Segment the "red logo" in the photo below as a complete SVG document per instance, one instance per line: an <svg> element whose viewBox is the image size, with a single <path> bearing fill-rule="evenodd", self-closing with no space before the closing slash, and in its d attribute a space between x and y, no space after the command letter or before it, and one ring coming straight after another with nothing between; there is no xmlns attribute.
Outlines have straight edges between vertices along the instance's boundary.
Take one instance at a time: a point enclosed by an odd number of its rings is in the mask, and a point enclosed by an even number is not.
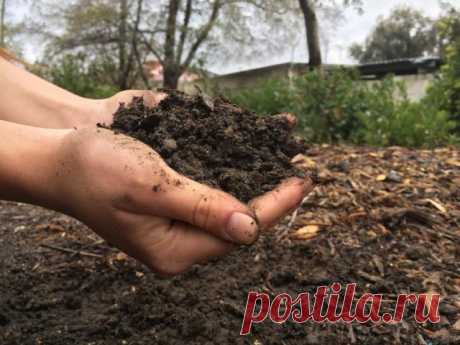
<svg viewBox="0 0 460 345"><path fill-rule="evenodd" d="M339 311L340 293L343 287L338 283L333 283L330 287L324 286L319 286L314 294L302 293L294 298L286 293L278 294L272 301L267 293L249 292L240 334L245 335L250 334L253 324L261 323L268 318L275 323L293 322L301 324L310 321L317 323L342 321L348 323L354 322L365 323L369 322L378 323L382 322L387 323L402 322L407 304L415 305L414 319L419 323L436 323L440 322L439 310L440 294L402 294L397 297L393 313L381 313L383 295L366 293L356 299L356 284L346 284L341 306Z"/></svg>

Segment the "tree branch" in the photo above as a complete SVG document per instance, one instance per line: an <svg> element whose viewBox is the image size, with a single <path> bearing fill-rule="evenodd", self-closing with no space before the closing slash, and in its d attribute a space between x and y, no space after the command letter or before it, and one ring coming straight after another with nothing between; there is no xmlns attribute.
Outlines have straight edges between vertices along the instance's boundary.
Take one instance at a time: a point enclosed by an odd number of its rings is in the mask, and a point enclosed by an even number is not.
<svg viewBox="0 0 460 345"><path fill-rule="evenodd" d="M153 42L151 43L146 39L144 35L142 35L143 41L144 44L151 53L156 57L159 62L163 65L164 61L164 60L158 50L153 44Z"/></svg>
<svg viewBox="0 0 460 345"><path fill-rule="evenodd" d="M322 60L320 46L319 31L318 26L318 22L314 6L310 0L298 0L299 4L304 16L306 32L308 50L309 54L309 64L311 68L316 68L322 66Z"/></svg>
<svg viewBox="0 0 460 345"><path fill-rule="evenodd" d="M178 50L176 58L176 64L179 66L182 60L183 51L188 32L188 29L192 12L192 0L187 0L183 25L181 29L181 34L179 42Z"/></svg>
<svg viewBox="0 0 460 345"><path fill-rule="evenodd" d="M136 17L135 20L134 25L134 29L132 29L131 46L131 50L128 59L125 72L128 76L132 69L135 56L137 48L137 41L138 29L141 17L142 8L143 4L143 0L138 0L137 5ZM132 86L133 82L130 82L131 86Z"/></svg>
<svg viewBox="0 0 460 345"><path fill-rule="evenodd" d="M165 53L165 58L164 58L166 66L172 66L175 61L175 52L176 36L177 16L179 9L180 4L180 0L169 0L169 4L168 13L166 34L164 51Z"/></svg>
<svg viewBox="0 0 460 345"><path fill-rule="evenodd" d="M214 3L211 15L208 22L202 29L197 39L194 44L193 44L185 61L182 65L181 68L184 72L190 65L194 58L197 51L201 45L206 39L214 25L217 20L221 7L221 0L215 0Z"/></svg>

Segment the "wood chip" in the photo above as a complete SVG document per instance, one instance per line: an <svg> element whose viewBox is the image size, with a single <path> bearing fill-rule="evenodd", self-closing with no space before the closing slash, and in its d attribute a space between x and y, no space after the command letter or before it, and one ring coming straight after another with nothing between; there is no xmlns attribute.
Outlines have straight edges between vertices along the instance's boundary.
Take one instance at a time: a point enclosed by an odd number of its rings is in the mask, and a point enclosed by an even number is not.
<svg viewBox="0 0 460 345"><path fill-rule="evenodd" d="M320 227L317 225L308 225L299 229L293 234L291 236L293 239L298 240L309 240L317 236L319 231L320 231Z"/></svg>

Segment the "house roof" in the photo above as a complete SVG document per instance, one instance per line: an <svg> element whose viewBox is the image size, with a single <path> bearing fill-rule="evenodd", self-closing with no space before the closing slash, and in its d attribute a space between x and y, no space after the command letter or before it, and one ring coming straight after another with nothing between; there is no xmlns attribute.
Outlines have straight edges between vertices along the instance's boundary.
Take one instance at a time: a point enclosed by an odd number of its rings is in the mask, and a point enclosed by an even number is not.
<svg viewBox="0 0 460 345"><path fill-rule="evenodd" d="M421 73L430 73L438 70L442 64L441 58L437 57L421 57L419 58L397 59L363 64L356 66L362 76L371 78L374 77L382 77L388 74L403 75L412 75Z"/></svg>
<svg viewBox="0 0 460 345"><path fill-rule="evenodd" d="M388 74L403 75L417 74L421 72L432 72L438 70L442 64L442 60L438 57L424 57L420 58L414 58L390 60L363 64L359 65L348 65L328 64L324 65L324 69L331 69L340 67L349 68L357 68L363 78L378 78ZM245 70L227 74L215 76L217 79L222 78L230 78L251 75L261 75L279 70L288 70L307 71L309 67L308 63L298 62L293 63L284 63L265 66L253 69Z"/></svg>

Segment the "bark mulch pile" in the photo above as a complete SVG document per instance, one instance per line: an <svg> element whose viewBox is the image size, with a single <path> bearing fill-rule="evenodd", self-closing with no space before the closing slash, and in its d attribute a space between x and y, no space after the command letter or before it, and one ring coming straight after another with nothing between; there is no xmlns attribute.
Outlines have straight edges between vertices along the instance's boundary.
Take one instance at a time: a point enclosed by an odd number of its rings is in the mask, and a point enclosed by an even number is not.
<svg viewBox="0 0 460 345"><path fill-rule="evenodd" d="M170 280L161 280L142 266L107 245L76 221L55 213L35 207L5 202L0 203L0 344L18 344L301 344L460 344L460 151L448 148L430 151L395 148L379 149L344 147L314 146L296 159L298 167L317 172L317 186L294 217L288 218L270 234L265 235L253 246L241 249L227 257L193 269L185 274ZM418 324L409 316L397 324L292 324L276 325L268 321L255 325L251 336L241 338L239 334L248 291L264 291L272 295L285 291L294 296L301 292L314 292L318 286L333 283L358 283L358 292L382 293L389 307L399 293L439 293L443 296L440 308L441 322L437 324Z"/></svg>

